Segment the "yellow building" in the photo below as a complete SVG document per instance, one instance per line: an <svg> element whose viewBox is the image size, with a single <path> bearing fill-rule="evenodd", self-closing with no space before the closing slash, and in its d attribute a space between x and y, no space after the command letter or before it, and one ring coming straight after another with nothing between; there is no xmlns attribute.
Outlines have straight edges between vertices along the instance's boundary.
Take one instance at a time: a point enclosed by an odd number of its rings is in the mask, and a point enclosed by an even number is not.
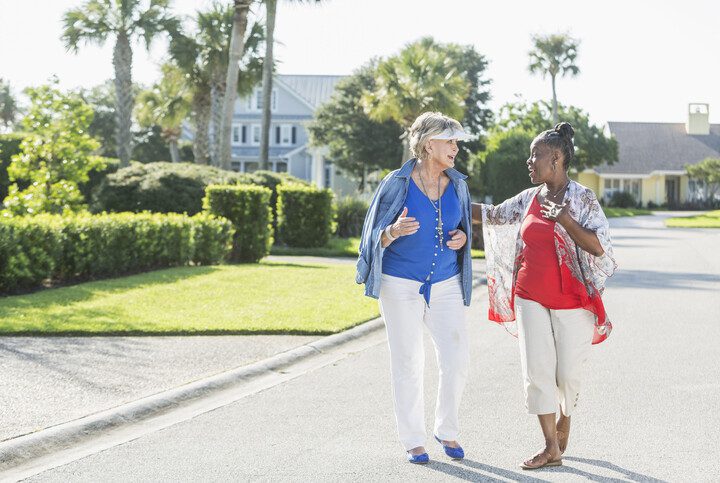
<svg viewBox="0 0 720 483"><path fill-rule="evenodd" d="M649 203L672 206L703 198L701 183L689 178L685 170L685 165L697 163L708 157L720 158L720 124L709 124L709 104L689 104L687 123L608 122L609 132L617 139L619 151L618 161L610 166L606 164L578 173L574 173L572 177L595 192L598 197L606 201L617 191L628 191L646 207Z"/></svg>

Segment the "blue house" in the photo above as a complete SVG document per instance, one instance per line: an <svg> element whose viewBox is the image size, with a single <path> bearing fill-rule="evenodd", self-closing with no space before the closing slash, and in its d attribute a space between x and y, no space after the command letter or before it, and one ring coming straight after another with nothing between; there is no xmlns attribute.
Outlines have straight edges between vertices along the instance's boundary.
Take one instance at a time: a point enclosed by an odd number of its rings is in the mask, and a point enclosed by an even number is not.
<svg viewBox="0 0 720 483"><path fill-rule="evenodd" d="M340 196L354 192L356 185L340 173L326 157L327 149L310 146L306 127L313 119L315 110L332 95L335 86L342 76L317 75L276 75L273 82L269 152L270 170L278 172L286 172L296 177L313 182L317 186L331 189ZM232 169L243 172L252 172L259 169L259 163L262 109L262 86L258 85L249 97L241 98L236 101L232 130Z"/></svg>

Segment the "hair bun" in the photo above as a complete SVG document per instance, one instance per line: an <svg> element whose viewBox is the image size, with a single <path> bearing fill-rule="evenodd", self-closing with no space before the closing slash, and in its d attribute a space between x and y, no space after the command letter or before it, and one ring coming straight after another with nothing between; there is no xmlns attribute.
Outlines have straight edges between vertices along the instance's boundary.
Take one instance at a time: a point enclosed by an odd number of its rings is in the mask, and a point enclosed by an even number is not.
<svg viewBox="0 0 720 483"><path fill-rule="evenodd" d="M574 129L572 127L569 123L565 122L560 123L556 124L554 130L561 136L566 138L572 140L575 133Z"/></svg>

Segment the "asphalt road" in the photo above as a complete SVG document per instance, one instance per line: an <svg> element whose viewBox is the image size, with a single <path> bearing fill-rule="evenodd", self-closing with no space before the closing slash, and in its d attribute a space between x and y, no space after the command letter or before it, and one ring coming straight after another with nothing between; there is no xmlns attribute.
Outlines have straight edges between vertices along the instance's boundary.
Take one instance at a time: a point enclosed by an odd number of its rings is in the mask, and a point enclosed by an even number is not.
<svg viewBox="0 0 720 483"><path fill-rule="evenodd" d="M609 282L604 301L616 328L609 340L593 348L564 466L530 473L519 470L516 464L541 446L541 435L535 418L524 413L516 340L486 320L487 296L480 290L468 312L471 342L471 374L462 406L462 440L468 458L461 462L449 461L435 442L427 441L432 462L426 466L409 465L396 438L390 393L387 347L383 342L341 361L189 420L32 477L30 481L406 481L418 480L511 481L562 481L588 479L599 481L719 481L720 415L719 345L720 341L720 230L666 230L658 217L614 220L612 232L620 271ZM431 419L437 375L431 344L427 344L426 395L427 426L432 429Z"/></svg>

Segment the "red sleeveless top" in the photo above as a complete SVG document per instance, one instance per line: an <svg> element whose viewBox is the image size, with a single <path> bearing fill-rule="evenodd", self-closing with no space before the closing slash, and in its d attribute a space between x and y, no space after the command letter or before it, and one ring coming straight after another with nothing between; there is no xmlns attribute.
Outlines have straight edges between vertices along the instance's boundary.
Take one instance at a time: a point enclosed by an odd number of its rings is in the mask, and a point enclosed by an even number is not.
<svg viewBox="0 0 720 483"><path fill-rule="evenodd" d="M520 232L524 245L521 255L521 264L517 274L515 289L515 296L537 302L549 309L574 309L583 307L581 295L575 286L564 287L559 260L556 252L554 227L556 222L544 218L540 212L540 203L535 196L526 216L523 221Z"/></svg>

